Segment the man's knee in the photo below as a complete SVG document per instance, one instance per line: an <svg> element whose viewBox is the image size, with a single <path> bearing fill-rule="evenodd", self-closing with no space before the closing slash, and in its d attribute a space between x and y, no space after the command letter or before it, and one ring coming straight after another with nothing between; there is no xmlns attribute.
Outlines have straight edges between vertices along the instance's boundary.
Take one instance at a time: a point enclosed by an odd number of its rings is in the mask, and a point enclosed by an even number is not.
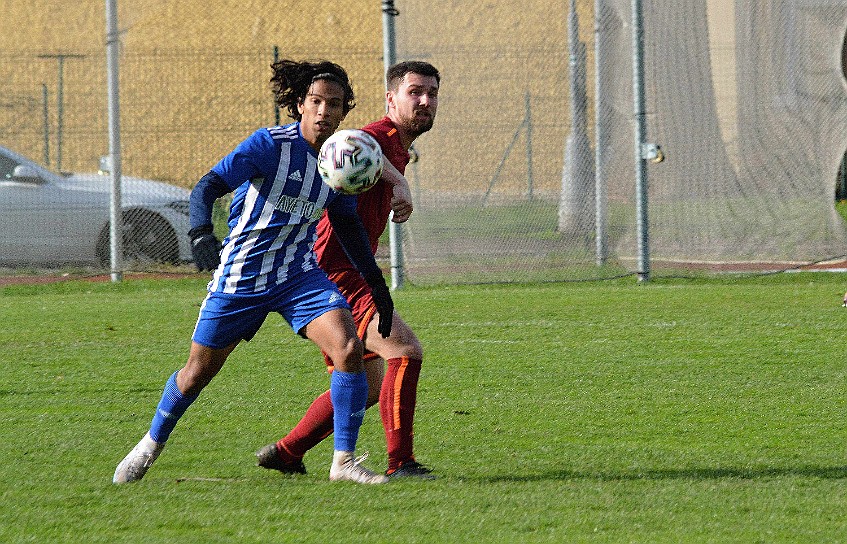
<svg viewBox="0 0 847 544"><path fill-rule="evenodd" d="M333 353L328 354L334 363L335 368L343 372L360 372L363 368L362 357L363 359L363 345L360 339L354 336L337 347Z"/></svg>
<svg viewBox="0 0 847 544"><path fill-rule="evenodd" d="M229 354L236 344L220 350L216 350L197 344L193 344L186 364L179 372L177 376L177 386L183 394L197 394L210 383L220 370Z"/></svg>
<svg viewBox="0 0 847 544"><path fill-rule="evenodd" d="M400 347L400 351L404 357L421 361L423 358L423 350L421 344L413 334L412 337L403 342Z"/></svg>

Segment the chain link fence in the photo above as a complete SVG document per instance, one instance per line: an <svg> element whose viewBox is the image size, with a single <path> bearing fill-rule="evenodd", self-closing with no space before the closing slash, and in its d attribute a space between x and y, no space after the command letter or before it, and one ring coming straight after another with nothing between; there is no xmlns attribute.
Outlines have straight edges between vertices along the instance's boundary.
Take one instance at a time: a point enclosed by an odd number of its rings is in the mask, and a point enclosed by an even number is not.
<svg viewBox="0 0 847 544"><path fill-rule="evenodd" d="M186 238L188 190L226 153L258 127L290 122L286 112L276 110L268 83L271 63L280 58L334 60L349 69L359 103L347 118L346 126L358 126L380 116L384 110L379 6L350 1L326 3L311 10L308 24L299 21L299 6L267 1L235 6L205 3L131 2L118 2L120 111L124 271L192 270ZM48 0L12 1L0 22L0 238L0 265L9 273L42 273L55 270L99 273L109 270L109 156L104 5L86 0L73 4ZM355 11L361 15L352 19L345 15Z"/></svg>
<svg viewBox="0 0 847 544"><path fill-rule="evenodd" d="M439 112L433 129L415 142L416 160L407 169L417 209L403 229L406 279L415 284L596 279L632 274L636 266L636 225L633 150L631 3L627 0L579 0L570 22L568 1L432 2L396 0L396 60L419 59L433 63L443 73ZM847 233L832 203L847 141L842 55L847 2L686 0L669 9L657 2L644 1L648 139L662 145L666 162L649 166L650 241L656 274L753 267L785 268L843 255ZM288 122L274 107L267 83L274 58L329 59L345 65L353 80L358 102L343 128L362 126L384 114L381 2L349 1L320 2L303 18L299 4L256 0L244 4L184 2L119 2L122 168L133 189L124 195L124 237L130 270L190 269L185 241L187 191L214 163L255 128ZM18 271L77 266L104 272L103 235L108 226L103 156L108 154L104 12L101 1L10 0L0 31L0 146L18 153L0 163L1 200L0 264ZM50 176L49 172L93 172L88 176ZM35 165L14 173L22 155Z"/></svg>
<svg viewBox="0 0 847 544"><path fill-rule="evenodd" d="M407 230L407 262L413 281L480 281L579 280L639 273L641 242L635 179L633 69L633 3L628 0L576 2L570 33L565 2L542 5L524 2L422 4L411 0L397 2L399 58L428 59L443 70L443 102L435 128L416 143L422 160L411 169L420 197L418 210ZM645 111L647 143L659 144L664 161L648 163L645 202L649 257L654 275L698 274L707 271L746 271L791 269L822 261L844 261L847 246L845 223L835 208L836 185L847 142L847 83L843 67L847 2L693 0L669 3L643 1ZM418 22L426 18L439 21L439 33L426 32Z"/></svg>

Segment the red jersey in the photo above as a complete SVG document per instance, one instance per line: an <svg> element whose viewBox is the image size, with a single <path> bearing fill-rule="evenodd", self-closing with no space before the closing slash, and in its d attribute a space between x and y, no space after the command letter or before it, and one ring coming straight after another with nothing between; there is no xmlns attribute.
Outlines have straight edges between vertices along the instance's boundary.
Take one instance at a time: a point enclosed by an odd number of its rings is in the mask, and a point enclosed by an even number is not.
<svg viewBox="0 0 847 544"><path fill-rule="evenodd" d="M363 222L370 241L373 253L376 254L379 239L386 227L391 209L391 202L393 191L391 185L380 179L372 188L358 196L358 212ZM317 239L314 247L320 267L329 274L341 270L355 268L349 261L332 229L325 213L317 225ZM409 153L403 146L393 122L387 116L380 120L365 126L361 129L373 135L380 145L383 153L400 173L404 173L410 158Z"/></svg>

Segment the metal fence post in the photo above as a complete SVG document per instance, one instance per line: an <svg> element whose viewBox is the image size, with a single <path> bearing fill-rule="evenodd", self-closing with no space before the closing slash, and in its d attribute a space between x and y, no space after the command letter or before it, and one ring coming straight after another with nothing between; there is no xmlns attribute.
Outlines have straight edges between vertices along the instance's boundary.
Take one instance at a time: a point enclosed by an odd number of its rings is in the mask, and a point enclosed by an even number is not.
<svg viewBox="0 0 847 544"><path fill-rule="evenodd" d="M531 112L530 93L527 89L525 93L525 113L526 129L527 133L526 138L526 151L527 173L527 196L528 200L534 200L534 188L532 164L533 160L532 155L532 123Z"/></svg>
<svg viewBox="0 0 847 544"><path fill-rule="evenodd" d="M390 264L391 272L391 289L399 289L403 287L404 281L404 268L402 248L403 244L402 240L403 236L402 225L389 221ZM399 15L399 11L394 7L394 0L382 0L382 7L384 72L396 62L396 51L394 18Z"/></svg>
<svg viewBox="0 0 847 544"><path fill-rule="evenodd" d="M117 0L106 0L106 43L107 65L108 109L109 133L109 147L111 187L110 212L110 245L111 281L116 282L122 281L122 232L123 222L121 204L121 176L122 172L121 155L120 122L118 65L119 45L119 38L117 20Z"/></svg>
<svg viewBox="0 0 847 544"><path fill-rule="evenodd" d="M38 58L43 58L48 59L53 58L57 60L57 133L56 156L56 169L61 171L62 167L62 152L64 124L64 64L66 59L81 58L85 56L80 54L56 53L58 54L44 54L38 55Z"/></svg>
<svg viewBox="0 0 847 544"><path fill-rule="evenodd" d="M276 97L274 97L274 115L275 123L278 127L281 121L281 117L280 108L276 101ZM279 48L276 44L273 47L273 63L276 64L279 60Z"/></svg>
<svg viewBox="0 0 847 544"><path fill-rule="evenodd" d="M632 0L632 68L634 119L636 204L636 216L638 243L638 281L649 281L650 277L649 234L648 211L648 181L644 149L646 130L644 70L644 38L642 0Z"/></svg>
<svg viewBox="0 0 847 544"><path fill-rule="evenodd" d="M47 84L42 83L42 114L43 118L44 144L44 165L49 168L50 166L49 132L49 119L48 96Z"/></svg>
<svg viewBox="0 0 847 544"><path fill-rule="evenodd" d="M606 127L604 123L604 118L606 114L606 104L603 98L604 88L604 55L605 39L602 18L605 14L604 0L595 0L594 26L595 34L595 90L594 94L595 114L595 242L596 266L602 266L606 264L608 256L607 211L607 190L603 167L606 141Z"/></svg>

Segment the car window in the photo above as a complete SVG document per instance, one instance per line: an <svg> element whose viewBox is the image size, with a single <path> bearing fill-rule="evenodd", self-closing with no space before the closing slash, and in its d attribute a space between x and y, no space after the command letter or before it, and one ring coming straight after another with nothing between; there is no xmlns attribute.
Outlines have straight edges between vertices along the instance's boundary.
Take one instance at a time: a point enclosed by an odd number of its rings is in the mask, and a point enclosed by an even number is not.
<svg viewBox="0 0 847 544"><path fill-rule="evenodd" d="M18 164L18 162L11 158L4 155L0 155L0 180L11 180L13 171Z"/></svg>

